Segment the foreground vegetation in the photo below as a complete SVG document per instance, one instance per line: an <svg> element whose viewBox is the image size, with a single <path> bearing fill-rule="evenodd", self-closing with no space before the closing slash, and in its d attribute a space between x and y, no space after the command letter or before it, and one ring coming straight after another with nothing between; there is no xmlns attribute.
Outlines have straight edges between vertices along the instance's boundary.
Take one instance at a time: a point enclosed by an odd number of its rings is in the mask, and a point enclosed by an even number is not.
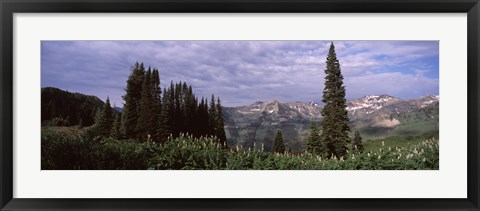
<svg viewBox="0 0 480 211"><path fill-rule="evenodd" d="M120 170L170 169L187 170L199 169L206 170L363 170L388 170L439 169L438 139L426 139L418 143L402 147L389 147L385 144L374 151L356 152L348 152L345 158L332 158L328 159L309 153L294 154L290 153L275 153L264 151L261 147L246 149L239 147L227 149L220 145L217 139L213 137L205 138L196 138L184 135L176 138L171 137L168 141L161 144L148 140L144 142L140 142L133 140L117 140L110 138L90 137L86 134L78 135L63 133L46 132L42 133L42 170L54 169L58 170L65 169L79 169Z"/></svg>

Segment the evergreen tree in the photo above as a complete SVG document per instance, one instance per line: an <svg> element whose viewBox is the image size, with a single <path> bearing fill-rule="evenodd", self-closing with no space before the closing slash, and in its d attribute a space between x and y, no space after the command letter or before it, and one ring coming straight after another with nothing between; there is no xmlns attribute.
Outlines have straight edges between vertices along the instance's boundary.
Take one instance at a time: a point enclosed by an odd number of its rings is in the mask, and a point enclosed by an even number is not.
<svg viewBox="0 0 480 211"><path fill-rule="evenodd" d="M100 136L108 137L110 134L113 125L114 119L114 112L110 104L109 98L107 96L107 99L98 121L98 124L95 126L96 134Z"/></svg>
<svg viewBox="0 0 480 211"><path fill-rule="evenodd" d="M179 85L180 89L180 111L179 111L181 118L180 127L180 131L185 134L189 132L188 124L189 118L189 117L186 111L187 109L187 103L189 96L188 91L188 87L185 81L182 85L181 81Z"/></svg>
<svg viewBox="0 0 480 211"><path fill-rule="evenodd" d="M196 116L196 109L197 105L195 103L195 97L193 94L191 86L184 89L185 94L184 99L184 105L183 109L184 109L183 113L184 119L184 127L185 131L183 132L187 132L190 134L194 134L194 127L195 129L194 123Z"/></svg>
<svg viewBox="0 0 480 211"><path fill-rule="evenodd" d="M198 107L198 115L197 113L198 120L199 136L206 136L210 133L209 131L210 125L209 121L210 121L208 110L207 100L202 97L201 101Z"/></svg>
<svg viewBox="0 0 480 211"><path fill-rule="evenodd" d="M140 65L137 61L132 68L131 73L127 81L126 93L123 97L124 101L125 101L124 108L123 121L124 119L123 125L125 130L125 134L126 138L136 138L138 134L137 130L137 126L138 120L140 113L140 105L142 93L142 88L145 71L145 69L142 62Z"/></svg>
<svg viewBox="0 0 480 211"><path fill-rule="evenodd" d="M284 153L285 151L285 146L284 144L282 132L279 130L278 130L274 140L272 148L272 152L277 153Z"/></svg>
<svg viewBox="0 0 480 211"><path fill-rule="evenodd" d="M343 84L343 77L341 73L339 61L337 59L333 42L332 42L330 46L329 52L326 63L325 75L325 85L323 93L323 98L322 100L325 104L322 114L323 118L321 139L326 145L328 156L332 156L333 155L339 158L345 156L347 149L347 144L349 140L348 133L350 129L348 125L349 121L346 108L346 92L345 87Z"/></svg>
<svg viewBox="0 0 480 211"><path fill-rule="evenodd" d="M162 106L160 122L160 126L158 129L158 133L160 137L160 141L162 142L167 140L170 135L172 135L173 131L174 123L174 95L172 87L173 87L173 82L171 82L171 86L169 90L164 89L162 101Z"/></svg>
<svg viewBox="0 0 480 211"><path fill-rule="evenodd" d="M94 120L94 126L99 125L102 117L103 108L101 109L97 109L95 113Z"/></svg>
<svg viewBox="0 0 480 211"><path fill-rule="evenodd" d="M140 140L146 140L148 136L153 134L154 130L153 125L154 127L154 107L153 90L151 77L152 73L150 67L146 72L143 80L141 96L140 103L140 109L139 116L136 129L137 133L137 138Z"/></svg>
<svg viewBox="0 0 480 211"><path fill-rule="evenodd" d="M189 127L190 127L194 137L200 137L200 119L199 114L200 116L199 103L198 97L194 96L194 100L193 107L194 105L193 111L193 115L191 118L191 122Z"/></svg>
<svg viewBox="0 0 480 211"><path fill-rule="evenodd" d="M359 131L357 131L359 130L355 131L354 137L352 143L352 150L356 150L362 152L364 151L363 143L362 142L362 138Z"/></svg>
<svg viewBox="0 0 480 211"><path fill-rule="evenodd" d="M311 125L310 129L310 133L307 139L307 141L306 148L307 152L319 155L322 155L326 153L326 150L323 144L320 136L320 132L316 122L312 122Z"/></svg>
<svg viewBox="0 0 480 211"><path fill-rule="evenodd" d="M181 82L176 84L175 85L173 89L172 87L174 94L174 118L173 133L173 137L178 137L181 131L182 133L183 129L183 124L184 126L182 107L182 87Z"/></svg>
<svg viewBox="0 0 480 211"><path fill-rule="evenodd" d="M119 114L119 121L120 119L119 123L120 127L119 132L119 139L124 139L125 137L125 132L124 121L124 117L123 112Z"/></svg>
<svg viewBox="0 0 480 211"><path fill-rule="evenodd" d="M209 131L208 134L211 135L216 135L217 133L217 127L215 126L218 118L217 115L217 110L215 102L215 98L213 94L212 95L210 103L210 107L208 109L208 118L209 122L208 126Z"/></svg>
<svg viewBox="0 0 480 211"><path fill-rule="evenodd" d="M85 126L89 126L94 125L96 121L97 115L101 108L96 108L98 109L93 109L92 108L91 113L92 114L88 115L92 117L92 120L88 121L87 119L87 123L84 123Z"/></svg>
<svg viewBox="0 0 480 211"><path fill-rule="evenodd" d="M110 134L110 138L111 137L114 139L120 139L122 137L121 132L121 114L119 114L117 113L114 121L112 127Z"/></svg>
<svg viewBox="0 0 480 211"><path fill-rule="evenodd" d="M152 97L153 95L153 111L152 115L153 119L152 121L153 127L152 125L153 130L152 139L156 141L160 141L161 134L161 130L160 128L162 120L161 118L162 108L162 104L161 95L162 93L160 85L160 79L158 69L153 69L151 80L152 84L153 92Z"/></svg>
<svg viewBox="0 0 480 211"><path fill-rule="evenodd" d="M217 97L216 111L215 122L216 137L219 139L221 145L225 147L227 147L227 140L224 126L224 122L223 111L219 97Z"/></svg>

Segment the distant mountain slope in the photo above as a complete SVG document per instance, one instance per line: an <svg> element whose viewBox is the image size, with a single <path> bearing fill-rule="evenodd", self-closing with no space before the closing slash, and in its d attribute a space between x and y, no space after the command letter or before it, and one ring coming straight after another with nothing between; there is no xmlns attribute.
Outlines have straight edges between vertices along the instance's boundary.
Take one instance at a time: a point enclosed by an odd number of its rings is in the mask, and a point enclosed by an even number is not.
<svg viewBox="0 0 480 211"><path fill-rule="evenodd" d="M352 123L352 128L360 130L364 138L370 139L383 138L387 136L410 136L421 135L427 133L438 132L439 110L439 96L432 95L410 100L403 100L385 95L379 96L366 96L360 99L349 101L348 105L351 105L350 102L363 102L370 101L372 105L367 104L366 108L361 108L350 106L348 107L350 119Z"/></svg>
<svg viewBox="0 0 480 211"><path fill-rule="evenodd" d="M397 98L387 95L370 95L357 99L351 100L347 102L347 109L349 112L350 116L354 116L354 117L367 115L379 110L389 106L393 104L395 104L401 101L401 99Z"/></svg>
<svg viewBox="0 0 480 211"><path fill-rule="evenodd" d="M270 149L273 142L274 135L277 129L282 130L283 136L289 138L288 142L291 148L300 149L303 145L303 137L305 137L311 121L319 121L321 117L321 107L309 104L296 102L290 103L281 103L277 101L272 101L268 102L258 102L251 105L234 108L224 108L225 127L227 135L228 145L242 145L245 147L252 147L254 143L259 145L264 144L265 149Z"/></svg>
<svg viewBox="0 0 480 211"><path fill-rule="evenodd" d="M265 102L256 102L248 106L244 106L232 108L224 108L225 127L227 134L228 143L230 146L239 145L246 147L251 147L255 142L257 146L264 145L264 149L270 149L273 142L274 135L277 130L282 130L287 147L294 151L302 149L305 143L305 140L308 135L308 130L312 121L321 122L321 115L322 107L315 103L292 102L282 103L275 101ZM360 131L364 139L371 139L382 138L394 135L420 135L438 131L438 104L439 100L438 96L429 96L411 100L404 100L394 97L386 95L370 95L357 99L351 100L347 102L347 108L351 122L351 129Z"/></svg>
<svg viewBox="0 0 480 211"><path fill-rule="evenodd" d="M78 93L73 93L56 88L51 87L41 88L41 119L42 125L59 126L70 126L83 124L85 126L89 126L93 124L95 115L97 110L102 108L105 103L95 96L91 96Z"/></svg>

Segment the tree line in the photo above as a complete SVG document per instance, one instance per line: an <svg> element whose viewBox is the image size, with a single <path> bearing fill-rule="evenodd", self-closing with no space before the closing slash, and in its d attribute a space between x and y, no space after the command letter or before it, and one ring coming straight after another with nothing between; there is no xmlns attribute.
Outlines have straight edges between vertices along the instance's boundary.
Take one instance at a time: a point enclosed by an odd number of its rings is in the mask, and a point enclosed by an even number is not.
<svg viewBox="0 0 480 211"><path fill-rule="evenodd" d="M226 136L224 128L223 113L220 98L212 95L210 100L203 97L199 100L197 96L193 93L192 87L183 82L175 83L171 81L170 86L161 89L159 73L158 69L149 67L147 70L142 63L136 62L132 68L125 89L126 93L123 97L124 101L123 112L117 114L111 107L108 97L104 106L95 119L95 123L92 129L96 135L118 139L150 140L160 142L165 142L171 135L174 139L182 134L187 134L197 137L215 136L219 141L221 145L226 146Z"/></svg>

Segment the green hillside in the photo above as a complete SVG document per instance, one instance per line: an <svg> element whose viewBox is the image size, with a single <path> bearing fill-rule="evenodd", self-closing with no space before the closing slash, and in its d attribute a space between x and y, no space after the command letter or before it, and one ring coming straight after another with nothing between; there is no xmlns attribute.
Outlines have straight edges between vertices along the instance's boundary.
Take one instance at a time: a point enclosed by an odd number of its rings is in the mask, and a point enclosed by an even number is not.
<svg viewBox="0 0 480 211"><path fill-rule="evenodd" d="M104 104L98 97L92 96L60 90L60 89L51 87L41 88L41 119L42 125L57 126L69 126L78 125L89 126L93 124L95 115L98 109L102 108Z"/></svg>

